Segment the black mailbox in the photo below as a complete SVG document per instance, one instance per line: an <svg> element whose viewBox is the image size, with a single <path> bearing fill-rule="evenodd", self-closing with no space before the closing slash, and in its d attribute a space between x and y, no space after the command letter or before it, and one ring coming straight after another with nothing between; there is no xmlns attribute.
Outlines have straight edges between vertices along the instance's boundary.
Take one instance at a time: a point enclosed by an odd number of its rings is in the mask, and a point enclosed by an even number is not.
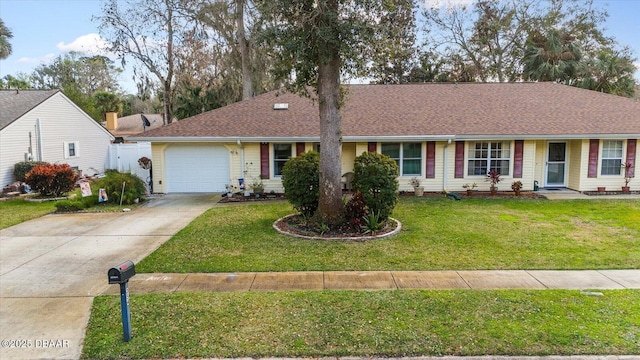
<svg viewBox="0 0 640 360"><path fill-rule="evenodd" d="M135 275L135 264L129 260L108 270L108 284L119 284L126 283L129 279Z"/></svg>

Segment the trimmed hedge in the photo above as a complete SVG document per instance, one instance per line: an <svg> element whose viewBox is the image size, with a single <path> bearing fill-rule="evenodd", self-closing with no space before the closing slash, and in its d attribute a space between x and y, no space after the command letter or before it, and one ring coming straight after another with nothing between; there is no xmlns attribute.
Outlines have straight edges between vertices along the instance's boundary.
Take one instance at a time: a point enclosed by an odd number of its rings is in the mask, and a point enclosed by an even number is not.
<svg viewBox="0 0 640 360"><path fill-rule="evenodd" d="M370 213L376 214L382 222L388 219L396 205L398 198L398 190L399 186L397 178L399 174L399 170L395 161L386 155L370 152L366 152L356 158L354 164L354 175L352 183L354 191L359 191L364 198L364 202L368 208Z"/></svg>
<svg viewBox="0 0 640 360"><path fill-rule="evenodd" d="M320 163L319 153L314 151L310 151L290 159L284 164L282 172L282 181L286 197L296 210L305 216L311 216L317 211L319 200L319 185Z"/></svg>
<svg viewBox="0 0 640 360"><path fill-rule="evenodd" d="M30 161L23 161L25 162L20 162L15 164L14 167L13 174L16 180L16 181L25 182L25 178L27 173L34 167L38 165L48 164L46 162Z"/></svg>

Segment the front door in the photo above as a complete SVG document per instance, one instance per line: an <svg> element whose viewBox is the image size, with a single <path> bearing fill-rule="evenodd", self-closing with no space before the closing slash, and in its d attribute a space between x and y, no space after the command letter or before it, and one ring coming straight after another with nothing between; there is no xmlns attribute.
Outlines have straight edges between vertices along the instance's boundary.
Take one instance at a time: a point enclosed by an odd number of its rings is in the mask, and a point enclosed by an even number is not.
<svg viewBox="0 0 640 360"><path fill-rule="evenodd" d="M562 187L566 186L566 143L562 142L550 142L548 145L548 155L546 165L546 187Z"/></svg>

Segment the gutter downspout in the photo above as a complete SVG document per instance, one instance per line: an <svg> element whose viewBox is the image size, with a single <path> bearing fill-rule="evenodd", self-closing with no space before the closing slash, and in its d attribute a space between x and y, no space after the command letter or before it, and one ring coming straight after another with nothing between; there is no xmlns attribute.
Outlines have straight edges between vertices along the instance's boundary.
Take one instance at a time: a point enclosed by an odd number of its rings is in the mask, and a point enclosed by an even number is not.
<svg viewBox="0 0 640 360"><path fill-rule="evenodd" d="M42 150L42 138L41 123L40 118L36 118L36 133L38 152L38 157L37 161L42 161L43 157Z"/></svg>
<svg viewBox="0 0 640 360"><path fill-rule="evenodd" d="M448 162L447 149L448 145L452 143L452 139L450 138L449 138L444 146L443 155L443 192L447 192L447 167L448 165L447 160Z"/></svg>
<svg viewBox="0 0 640 360"><path fill-rule="evenodd" d="M246 174L245 163L245 151L242 143L238 138L237 142L237 146L238 145L240 149L241 159L241 174L242 178L244 178L245 185L245 189L247 188L246 184L247 184Z"/></svg>

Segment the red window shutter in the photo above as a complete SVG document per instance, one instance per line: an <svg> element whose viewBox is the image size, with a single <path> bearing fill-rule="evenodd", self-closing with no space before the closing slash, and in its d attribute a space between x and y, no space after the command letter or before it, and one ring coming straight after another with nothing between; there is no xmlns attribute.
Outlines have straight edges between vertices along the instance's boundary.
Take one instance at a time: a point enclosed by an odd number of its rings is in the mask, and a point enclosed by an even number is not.
<svg viewBox="0 0 640 360"><path fill-rule="evenodd" d="M599 139L590 139L589 150L588 174L588 178L597 178L598 153L599 151Z"/></svg>
<svg viewBox="0 0 640 360"><path fill-rule="evenodd" d="M514 159L513 178L522 178L523 166L523 161L524 141L522 140L516 140L514 147Z"/></svg>
<svg viewBox="0 0 640 360"><path fill-rule="evenodd" d="M627 146L626 163L630 163L634 165L630 168L629 169L629 173L625 176L634 177L636 162L637 140L635 139L628 139L627 142Z"/></svg>
<svg viewBox="0 0 640 360"><path fill-rule="evenodd" d="M369 142L368 145L368 152L376 152L377 150L377 143L375 142Z"/></svg>
<svg viewBox="0 0 640 360"><path fill-rule="evenodd" d="M297 142L296 145L296 156L300 156L305 150L305 143L301 142Z"/></svg>
<svg viewBox="0 0 640 360"><path fill-rule="evenodd" d="M260 143L260 174L263 179L268 179L269 177L269 143Z"/></svg>
<svg viewBox="0 0 640 360"><path fill-rule="evenodd" d="M428 142L427 142L426 165L426 178L435 178L435 165L436 149L436 145L435 141L430 141Z"/></svg>
<svg viewBox="0 0 640 360"><path fill-rule="evenodd" d="M457 178L464 178L464 145L465 145L464 141L456 141L455 146L455 168L454 177Z"/></svg>

